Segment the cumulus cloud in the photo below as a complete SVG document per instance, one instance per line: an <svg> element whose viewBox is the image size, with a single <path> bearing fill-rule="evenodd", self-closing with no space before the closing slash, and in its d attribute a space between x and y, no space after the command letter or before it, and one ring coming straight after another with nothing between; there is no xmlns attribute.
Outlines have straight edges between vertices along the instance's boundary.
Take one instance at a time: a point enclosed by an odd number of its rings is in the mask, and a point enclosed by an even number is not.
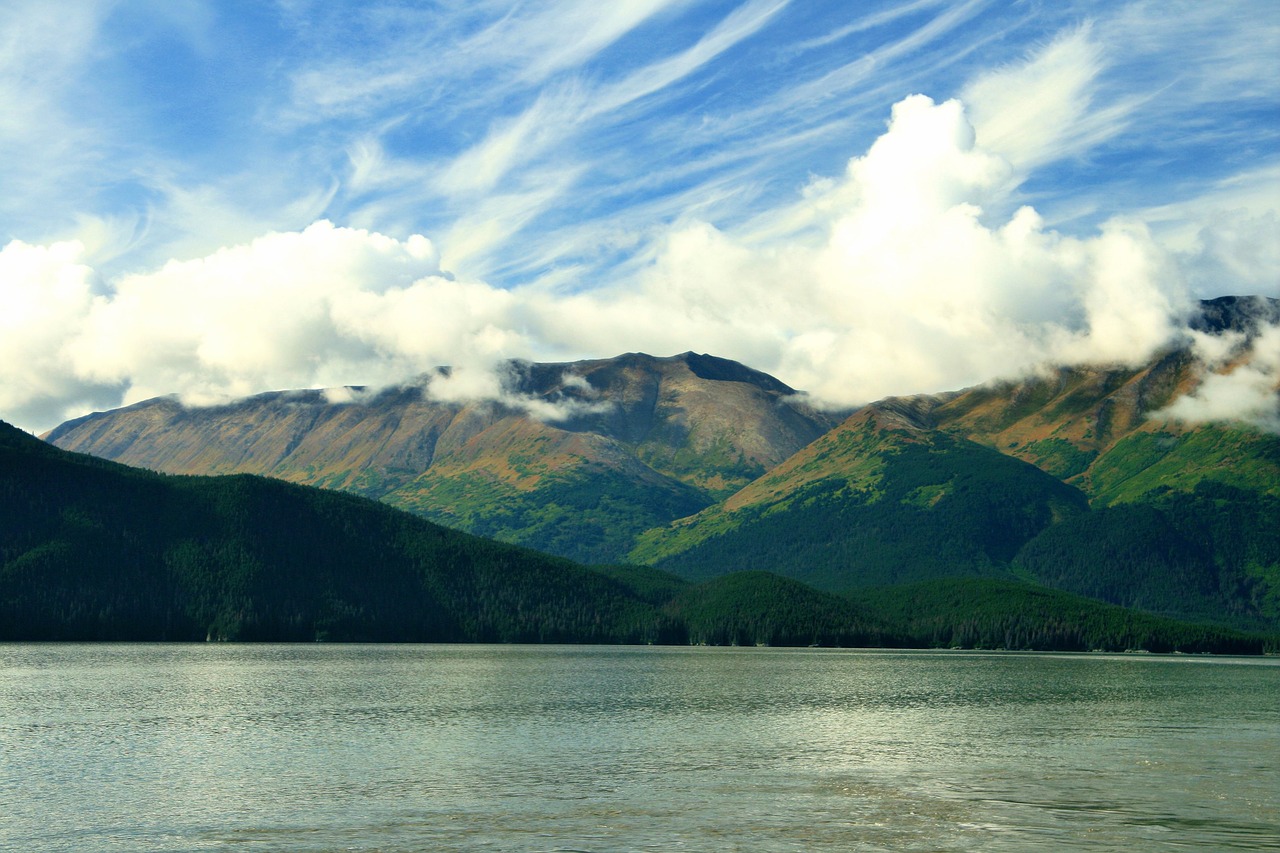
<svg viewBox="0 0 1280 853"><path fill-rule="evenodd" d="M863 156L851 161L842 180L819 182L807 195L825 237L816 245L749 245L704 223L690 223L670 234L637 293L586 296L560 302L562 316L541 331L546 339L558 339L576 328L597 346L607 341L659 341L676 349L676 338L749 362L833 404L856 404L889 394L953 388L1001 375L1016 375L1049 363L1140 362L1170 340L1192 307L1179 271L1140 223L1113 220L1091 239L1065 237L1045 228L1037 212L1024 206L1003 221L991 221L986 209L998 207L1012 189L1009 161L982 148L958 100L938 104L918 94L895 105L888 129Z"/></svg>
<svg viewBox="0 0 1280 853"><path fill-rule="evenodd" d="M1065 236L1049 229L1030 206L1000 217L1018 181L1010 159L984 147L962 104L914 95L895 105L885 133L837 178L816 179L803 195L816 238L760 242L696 221L681 222L658 239L647 266L627 281L569 293L534 285L508 290L449 276L426 237L395 238L320 221L302 231L275 233L201 257L101 283L83 259L83 246L9 244L0 255L0 386L5 414L40 426L102 397L117 405L172 391L204 403L270 389L396 384L449 364L455 369L430 381L430 393L442 400L491 399L553 422L603 405L581 394L546 400L521 397L498 367L508 359L564 360L637 350L663 354L695 349L742 360L832 405L858 404L891 394L944 390L1036 370L1045 365L1089 362L1140 363L1184 331L1193 302L1177 259L1138 221L1114 219L1090 237ZM1244 399L1275 379L1276 365L1256 355L1269 339L1259 339L1250 368L1211 376L1174 417L1206 420L1228 410L1265 421Z"/></svg>
<svg viewBox="0 0 1280 853"><path fill-rule="evenodd" d="M274 234L191 261L171 262L151 273L127 275L115 282L111 293L95 298L80 322L79 331L63 348L77 377L104 384L128 383L127 401L177 391L194 400L226 398L278 386L333 384L346 364L373 361L378 343L344 329L344 307L362 294L377 294L389 299L396 286L439 273L436 252L428 240L419 236L403 243L381 235L337 227L323 220L300 232Z"/></svg>
<svg viewBox="0 0 1280 853"><path fill-rule="evenodd" d="M92 385L78 376L66 345L80 334L93 298L94 271L82 261L85 246L73 240L40 247L14 241L0 250L0 413L18 423L45 423L78 413L77 408L98 401Z"/></svg>

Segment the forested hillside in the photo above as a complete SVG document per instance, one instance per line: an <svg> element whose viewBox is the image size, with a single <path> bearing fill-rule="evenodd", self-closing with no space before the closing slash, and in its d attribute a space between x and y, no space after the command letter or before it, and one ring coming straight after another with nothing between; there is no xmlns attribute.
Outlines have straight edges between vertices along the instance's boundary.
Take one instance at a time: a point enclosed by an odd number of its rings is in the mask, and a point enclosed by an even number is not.
<svg viewBox="0 0 1280 853"><path fill-rule="evenodd" d="M1084 495L1033 466L968 441L914 427L891 415L868 410L855 416L734 499L684 522L646 535L632 557L692 578L714 576L727 570L766 569L831 590L921 580L942 575L986 575L1003 572L1020 547L1056 520L1088 511Z"/></svg>

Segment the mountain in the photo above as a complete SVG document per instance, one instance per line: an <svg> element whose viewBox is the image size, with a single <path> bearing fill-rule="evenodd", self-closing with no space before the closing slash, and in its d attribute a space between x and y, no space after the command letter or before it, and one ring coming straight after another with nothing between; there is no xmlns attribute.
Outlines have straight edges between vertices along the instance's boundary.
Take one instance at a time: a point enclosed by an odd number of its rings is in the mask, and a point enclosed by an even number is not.
<svg viewBox="0 0 1280 853"><path fill-rule="evenodd" d="M1280 625L1280 436L1240 425L1182 422L1164 415L1169 405L1213 381L1190 341L1141 364L1047 369L1037 376L949 393L885 399L843 418L812 411L783 383L734 362L689 353L664 359L635 354L574 364L511 364L500 403L446 403L431 399L432 376L416 386L371 393L294 392L263 395L228 406L194 409L161 399L67 423L48 437L56 444L163 470L210 473L247 470L362 493L466 530L593 562L628 560L655 565L701 584L740 571L767 570L834 593L949 577L1014 579L1170 616L1269 630ZM1228 297L1204 302L1192 326L1225 369L1246 359L1265 328L1280 322L1278 300Z"/></svg>
<svg viewBox="0 0 1280 853"><path fill-rule="evenodd" d="M367 499L249 475L210 477L160 475L57 449L0 422L0 640L151 640L592 642L811 645L911 645L964 644L992 646L1001 627L1012 622L1020 632L998 634L1030 648L1130 648L1257 653L1280 644L1280 638L1178 624L1083 600L1041 606L1030 616L987 605L976 628L972 613L951 613L919 589L877 614L874 595L865 602L838 597L768 573L737 573L695 585L656 569L637 566L584 567L562 559L460 533ZM1025 587L999 596L1004 604L1035 593Z"/></svg>
<svg viewBox="0 0 1280 853"><path fill-rule="evenodd" d="M881 406L908 411L922 425L963 436L1029 462L1083 489L1095 503L1108 504L1135 501L1155 488L1191 489L1204 478L1252 491L1280 496L1280 459L1276 436L1250 428L1218 424L1190 426L1158 415L1177 398L1198 386L1202 370L1188 345L1161 354L1147 364L1134 367L1067 367L1017 382L995 383L956 394L882 401ZM1238 335L1243 342L1257 335L1261 326L1280 323L1280 299L1224 297L1204 302L1192 328L1215 336Z"/></svg>
<svg viewBox="0 0 1280 853"><path fill-rule="evenodd" d="M962 575L1019 578L1069 592L1177 617L1274 630L1280 620L1280 436L1241 426L1181 423L1159 416L1164 408L1202 381L1201 368L1187 345L1168 351L1142 366L1065 368L1014 383L1000 383L950 394L889 399L870 405L725 501L640 536L630 558L697 579L763 567L831 591ZM1261 325L1280 321L1276 300L1225 299L1205 303L1200 329L1211 334L1235 334L1242 348Z"/></svg>
<svg viewBox="0 0 1280 853"><path fill-rule="evenodd" d="M432 399L431 386L442 374L429 375L416 385L366 393L361 390L271 392L222 406L195 408L166 397L71 421L53 430L46 439L59 447L161 472L195 474L252 473L357 493L460 529L584 561L605 562L624 556L639 532L695 512L731 494L828 430L840 417L812 410L793 390L772 377L725 359L687 353L665 359L633 353L609 359L557 364L510 363L505 377L503 402L449 402Z"/></svg>

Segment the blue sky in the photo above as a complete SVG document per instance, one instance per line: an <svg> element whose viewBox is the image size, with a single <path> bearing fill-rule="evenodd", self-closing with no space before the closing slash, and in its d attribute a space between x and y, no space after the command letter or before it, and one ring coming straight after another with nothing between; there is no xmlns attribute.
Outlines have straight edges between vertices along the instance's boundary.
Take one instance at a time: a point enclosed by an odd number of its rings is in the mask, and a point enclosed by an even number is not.
<svg viewBox="0 0 1280 853"><path fill-rule="evenodd" d="M1233 293L1279 294L1280 256L1280 7L1272 2L825 2L652 0L515 2L15 1L0 16L0 416L36 430L82 412L174 391L197 403L279 387L399 382L442 362L477 368L456 396L495 394L490 366L504 358L569 359L643 349L663 355L690 349L739 358L837 405L893 394L943 390L1053 362L1141 359L1175 335L1192 297Z"/></svg>

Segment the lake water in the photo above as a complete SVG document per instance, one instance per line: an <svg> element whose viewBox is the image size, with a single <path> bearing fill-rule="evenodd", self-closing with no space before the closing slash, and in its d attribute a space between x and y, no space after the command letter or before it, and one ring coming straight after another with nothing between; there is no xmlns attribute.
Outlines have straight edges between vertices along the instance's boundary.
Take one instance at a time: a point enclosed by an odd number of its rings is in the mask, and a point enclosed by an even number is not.
<svg viewBox="0 0 1280 853"><path fill-rule="evenodd" d="M276 645L66 645L0 644L0 849L21 851L749 851L1280 850L1280 659L697 648Z"/></svg>

